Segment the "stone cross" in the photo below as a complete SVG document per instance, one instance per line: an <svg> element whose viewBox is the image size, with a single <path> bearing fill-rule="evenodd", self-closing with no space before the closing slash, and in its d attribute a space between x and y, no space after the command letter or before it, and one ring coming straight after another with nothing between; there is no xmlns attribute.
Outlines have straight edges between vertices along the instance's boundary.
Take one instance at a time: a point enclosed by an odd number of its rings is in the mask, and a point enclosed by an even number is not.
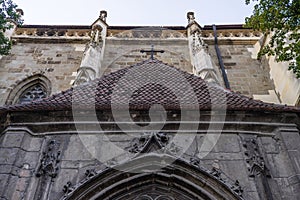
<svg viewBox="0 0 300 200"><path fill-rule="evenodd" d="M139 51L142 53L146 53L150 52L151 54L151 58L153 61L154 57L154 53L158 52L159 53L163 53L166 51L162 50L154 50L154 45L151 45L151 50L143 50Z"/></svg>

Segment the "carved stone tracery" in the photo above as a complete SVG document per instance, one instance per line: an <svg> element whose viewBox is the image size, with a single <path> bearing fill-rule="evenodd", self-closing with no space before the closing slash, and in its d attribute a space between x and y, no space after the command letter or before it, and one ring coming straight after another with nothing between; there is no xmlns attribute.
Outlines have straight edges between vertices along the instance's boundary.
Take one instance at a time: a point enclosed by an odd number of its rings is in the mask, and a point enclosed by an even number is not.
<svg viewBox="0 0 300 200"><path fill-rule="evenodd" d="M20 95L18 103L24 104L25 103L29 103L35 100L39 100L43 98L47 97L46 89L40 84L36 84L27 89Z"/></svg>
<svg viewBox="0 0 300 200"><path fill-rule="evenodd" d="M145 133L139 137L135 138L131 141L129 146L126 148L129 152L134 154L143 153L148 153L152 152L161 153L168 153L174 155L176 155L181 149L180 147L176 145L172 142L170 137L167 133L161 132L153 132L151 133Z"/></svg>
<svg viewBox="0 0 300 200"><path fill-rule="evenodd" d="M268 177L269 175L269 173L265 165L265 164L264 160L259 151L258 146L256 139L252 138L248 139L245 139L244 144L243 142L243 147L246 149L245 154L247 158L246 161L248 165L249 175L250 177L254 177L262 173L265 173Z"/></svg>

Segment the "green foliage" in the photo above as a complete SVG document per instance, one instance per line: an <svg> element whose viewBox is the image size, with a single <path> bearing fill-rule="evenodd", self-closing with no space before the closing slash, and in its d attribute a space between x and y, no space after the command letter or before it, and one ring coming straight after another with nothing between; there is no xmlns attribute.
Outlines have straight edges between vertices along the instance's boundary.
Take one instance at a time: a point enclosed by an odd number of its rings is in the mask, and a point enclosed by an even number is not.
<svg viewBox="0 0 300 200"><path fill-rule="evenodd" d="M288 61L290 66L289 65L289 70L291 70L295 73L297 78L300 78L300 0L252 0L255 4L252 16L246 18L246 27L252 28L258 30L271 34L271 39L269 43L261 49L259 53L259 57L266 55L274 55L277 61ZM246 4L250 4L251 0L245 0Z"/></svg>
<svg viewBox="0 0 300 200"><path fill-rule="evenodd" d="M16 11L17 7L16 3L15 5L11 0L0 0L0 55L4 55L8 54L11 47L11 42L4 34L5 31L11 29L13 26L12 22L13 23L21 24L22 22L20 14Z"/></svg>

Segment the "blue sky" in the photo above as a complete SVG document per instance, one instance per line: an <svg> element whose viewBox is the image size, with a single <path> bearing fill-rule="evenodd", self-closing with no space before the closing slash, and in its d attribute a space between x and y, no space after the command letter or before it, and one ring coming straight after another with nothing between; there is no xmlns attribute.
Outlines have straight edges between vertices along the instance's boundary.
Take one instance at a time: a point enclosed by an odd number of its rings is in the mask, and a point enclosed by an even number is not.
<svg viewBox="0 0 300 200"><path fill-rule="evenodd" d="M25 12L24 19L24 24L41 24L64 25L89 25L98 17L100 10L107 10L108 14L107 23L110 25L179 25L184 26L187 24L186 13L189 11L194 11L197 20L201 25L220 24L240 24L244 22L245 17L251 14L253 5L246 6L244 0L148 0L64 0L13 0Z"/></svg>

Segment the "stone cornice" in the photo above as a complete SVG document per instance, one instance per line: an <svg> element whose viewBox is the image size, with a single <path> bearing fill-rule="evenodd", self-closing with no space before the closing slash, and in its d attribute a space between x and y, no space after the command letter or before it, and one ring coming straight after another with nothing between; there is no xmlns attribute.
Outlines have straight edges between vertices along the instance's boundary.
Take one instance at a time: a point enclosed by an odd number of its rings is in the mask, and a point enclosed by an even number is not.
<svg viewBox="0 0 300 200"><path fill-rule="evenodd" d="M249 29L224 29L222 30L217 30L217 34L219 42L219 44L254 44L263 37L263 33L258 31L256 31ZM208 44L214 44L214 35L213 30L203 30L202 33L202 37L204 41Z"/></svg>
<svg viewBox="0 0 300 200"><path fill-rule="evenodd" d="M51 42L58 43L74 41L75 42L85 41L89 41L90 39L89 35L91 30L89 29L83 29L79 27L63 27L65 26L54 27L48 26L50 27L41 27L37 26L39 27L21 27L17 28L12 36L12 39L16 41L28 42L39 41L44 41L51 40Z"/></svg>
<svg viewBox="0 0 300 200"><path fill-rule="evenodd" d="M169 121L165 123L159 122L151 122L151 124L164 124L164 128L163 132L168 132L173 133L173 132L185 134L196 133L201 134L214 134L221 131L224 134L251 134L259 136L270 137L274 137L276 130L286 130L290 132L298 132L297 125L290 123L274 123L252 122L238 122L234 121L218 122L205 121L189 122ZM69 121L63 122L56 121L52 122L47 122L25 123L11 123L2 133L11 132L15 132L24 131L32 135L38 136L49 135L79 134L97 134L101 133L110 134L123 134L124 130L117 129L113 130L116 126L115 122L82 121L80 122ZM180 124L180 125L184 124L187 125L198 124L200 128L195 132L195 130L172 130ZM76 126L81 126L85 125L93 127L101 126L101 130L88 130L82 131L76 129ZM210 130L209 126L214 126L214 125L218 126L222 125L223 126L222 130ZM125 130L126 133L135 133L139 134L141 132L137 130ZM129 122L118 122L117 124L123 123L128 125L133 123ZM162 130L147 130L150 132L157 132ZM149 124L148 122L143 123L137 124Z"/></svg>
<svg viewBox="0 0 300 200"><path fill-rule="evenodd" d="M45 42L62 43L66 42L85 43L89 41L90 39L89 35L91 30L89 26L57 26L35 25L27 25L22 27L18 27L12 36L13 40L19 42ZM129 26L110 26L107 31L107 37L113 39L113 38L124 39L187 39L187 30L183 27L155 27L147 26L149 27ZM226 25L220 26L219 24L217 31L219 44L254 44L263 37L263 33L249 29L244 28L240 25ZM213 44L214 42L213 30L210 29L210 26L205 26L202 30L202 39L208 44Z"/></svg>

